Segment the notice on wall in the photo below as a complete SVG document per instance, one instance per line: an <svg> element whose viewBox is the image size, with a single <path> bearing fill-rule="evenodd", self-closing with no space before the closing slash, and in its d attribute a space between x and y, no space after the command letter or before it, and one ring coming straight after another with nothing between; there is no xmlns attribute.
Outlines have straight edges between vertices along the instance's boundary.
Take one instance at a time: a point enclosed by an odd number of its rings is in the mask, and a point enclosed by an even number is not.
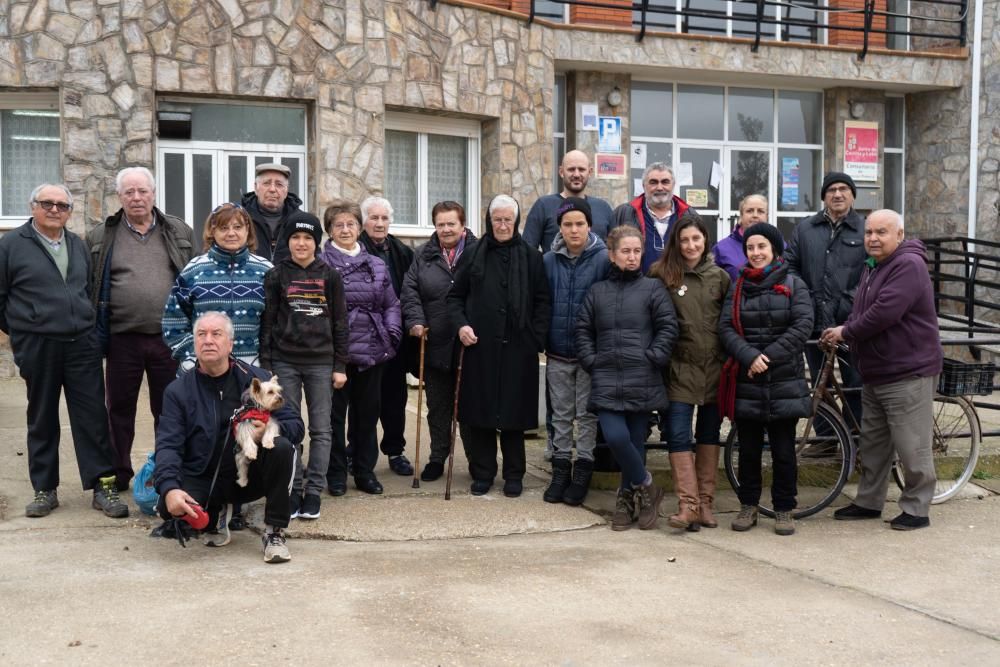
<svg viewBox="0 0 1000 667"><path fill-rule="evenodd" d="M635 197L640 195L644 193L643 182L641 178L633 178L633 196Z"/></svg>
<svg viewBox="0 0 1000 667"><path fill-rule="evenodd" d="M626 159L624 154L610 154L598 153L595 157L596 170L598 178L626 178Z"/></svg>
<svg viewBox="0 0 1000 667"><path fill-rule="evenodd" d="M783 157L781 168L781 200L782 208L787 209L793 209L799 205L799 157Z"/></svg>
<svg viewBox="0 0 1000 667"><path fill-rule="evenodd" d="M599 119L599 132L598 151L602 153L621 153L622 148L621 135L622 121L621 117L615 116L601 116Z"/></svg>
<svg viewBox="0 0 1000 667"><path fill-rule="evenodd" d="M681 162L677 164L675 171L675 187L680 187L693 185L693 170L692 163L688 162Z"/></svg>
<svg viewBox="0 0 1000 667"><path fill-rule="evenodd" d="M580 120L579 124L582 131L598 131L598 105L595 103L582 103L579 105L580 111Z"/></svg>
<svg viewBox="0 0 1000 667"><path fill-rule="evenodd" d="M709 185L713 188L718 189L722 183L723 171L722 167L717 161L713 161L710 174Z"/></svg>
<svg viewBox="0 0 1000 667"><path fill-rule="evenodd" d="M866 181L873 182L878 180L878 152L879 136L878 123L847 120L844 124L844 172L857 181Z"/></svg>
<svg viewBox="0 0 1000 667"><path fill-rule="evenodd" d="M630 149L630 160L632 169L645 169L647 165L647 158L646 143L632 143Z"/></svg>
<svg viewBox="0 0 1000 667"><path fill-rule="evenodd" d="M685 196L685 200L691 207L700 208L706 208L708 205L708 189L696 189L690 188L686 190Z"/></svg>

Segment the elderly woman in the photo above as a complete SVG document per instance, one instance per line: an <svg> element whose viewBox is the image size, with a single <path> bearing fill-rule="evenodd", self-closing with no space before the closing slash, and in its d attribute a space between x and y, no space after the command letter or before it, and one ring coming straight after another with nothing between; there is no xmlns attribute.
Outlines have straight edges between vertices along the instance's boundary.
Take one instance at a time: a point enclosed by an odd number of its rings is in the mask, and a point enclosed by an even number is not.
<svg viewBox="0 0 1000 667"><path fill-rule="evenodd" d="M394 473L404 476L412 475L414 471L411 463L404 454L405 444L405 419L408 390L406 382L406 373L416 359L412 346L404 339L394 357L387 362L382 378L380 419L383 433L379 449L388 457L389 467ZM402 287L404 278L414 259L414 250L388 232L393 219L393 209L389 201L382 197L371 196L362 201L360 207L362 213L363 227L359 240L369 254L385 262L395 296L402 298Z"/></svg>
<svg viewBox="0 0 1000 667"><path fill-rule="evenodd" d="M454 200L436 203L431 212L435 230L428 242L417 249L416 257L404 279L402 297L404 320L411 336L418 339L426 333L426 340L424 375L427 394L427 421L431 439L431 450L429 461L421 473L422 481L435 481L442 476L450 444L450 425L454 402L457 330L449 316L446 299L454 281L455 271L460 259L467 253L471 254L477 243L476 237L467 228L464 208ZM462 425L463 443L468 440L468 429Z"/></svg>
<svg viewBox="0 0 1000 667"><path fill-rule="evenodd" d="M730 235L716 243L712 250L716 265L725 270L733 281L737 279L747 260L744 251L744 233L752 225L768 221L768 200L764 195L752 194L743 198L739 206L739 220Z"/></svg>
<svg viewBox="0 0 1000 667"><path fill-rule="evenodd" d="M725 349L737 364L734 405L720 404L721 411L735 417L740 449L738 477L741 510L730 526L737 531L747 531L757 524L759 500L762 488L761 457L766 432L773 464L772 499L776 515L775 532L780 535L791 535L796 531L791 512L796 508L797 470L795 447L796 421L812 413L809 389L804 376L803 351L813 325L813 307L808 288L800 277L790 274L783 256L784 244L780 231L766 223L759 223L746 230L743 243L748 262L728 293L720 317L719 336Z"/></svg>
<svg viewBox="0 0 1000 667"><path fill-rule="evenodd" d="M519 209L514 199L500 194L491 201L486 218L484 237L462 261L456 274L453 288L447 299L450 316L460 341L466 348L458 418L467 428L468 438L464 439L472 479L472 495L484 495L491 489L497 471L496 442L498 430L503 458L504 495L515 498L521 494L525 463L524 432L538 426L538 354L544 350L551 311L549 291L541 254L522 240L518 231Z"/></svg>
<svg viewBox="0 0 1000 667"><path fill-rule="evenodd" d="M330 495L339 496L346 493L346 479L348 471L347 446L352 450L354 483L357 489L370 494L381 494L383 489L374 472L378 457L377 428L381 405L381 382L386 363L395 356L402 334L400 305L384 262L368 253L359 241L363 213L355 203L335 199L324 213L324 228L330 239L325 245L320 258L339 272L342 278L347 306L349 331L347 381L343 387L334 391L332 410L333 437L327 480ZM345 447L345 421L347 425L347 443Z"/></svg>

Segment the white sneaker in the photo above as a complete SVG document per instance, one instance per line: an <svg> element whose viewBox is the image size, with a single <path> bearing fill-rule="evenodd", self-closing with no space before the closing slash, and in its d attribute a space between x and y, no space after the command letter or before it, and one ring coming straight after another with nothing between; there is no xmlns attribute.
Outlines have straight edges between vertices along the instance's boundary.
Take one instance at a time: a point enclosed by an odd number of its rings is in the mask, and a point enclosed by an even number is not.
<svg viewBox="0 0 1000 667"><path fill-rule="evenodd" d="M203 539L204 545L208 547L222 547L228 545L231 540L231 534L228 525L228 518L232 505L225 505L220 509L218 518L214 532L204 534Z"/></svg>
<svg viewBox="0 0 1000 667"><path fill-rule="evenodd" d="M264 561L267 563L276 563L287 562L292 558L286 544L286 539L281 529L277 528L267 527L262 539L264 555Z"/></svg>

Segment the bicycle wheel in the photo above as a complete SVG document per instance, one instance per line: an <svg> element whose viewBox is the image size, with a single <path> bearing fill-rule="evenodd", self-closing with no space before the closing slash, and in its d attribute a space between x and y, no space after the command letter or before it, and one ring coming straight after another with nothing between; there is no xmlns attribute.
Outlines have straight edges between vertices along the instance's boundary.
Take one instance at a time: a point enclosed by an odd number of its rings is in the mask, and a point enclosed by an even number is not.
<svg viewBox="0 0 1000 667"><path fill-rule="evenodd" d="M839 496L853 468L854 456L853 444L841 415L829 405L820 403L808 439L804 437L806 419L800 419L797 425L798 435L796 445L798 506L792 515L796 518L804 518L817 513L826 507ZM738 490L739 446L736 427L730 430L725 449L724 461L727 476L734 490ZM760 511L767 516L774 517L773 507L763 499L773 479L773 467L766 435L762 455L762 486L764 490L760 505Z"/></svg>
<svg viewBox="0 0 1000 667"><path fill-rule="evenodd" d="M963 396L950 396L936 395L934 399L934 429L932 446L934 463L937 480L932 504L941 503L955 496L972 475L976 466L981 438L981 428L977 413L971 401ZM893 467L893 476L899 488L904 488L901 466L897 460Z"/></svg>

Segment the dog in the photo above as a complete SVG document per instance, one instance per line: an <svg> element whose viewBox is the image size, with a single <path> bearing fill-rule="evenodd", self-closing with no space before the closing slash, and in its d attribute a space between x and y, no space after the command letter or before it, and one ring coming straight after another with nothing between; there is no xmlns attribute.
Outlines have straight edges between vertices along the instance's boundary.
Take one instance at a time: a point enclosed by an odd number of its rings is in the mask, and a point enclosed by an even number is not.
<svg viewBox="0 0 1000 667"><path fill-rule="evenodd" d="M265 429L259 445L266 449L272 449L280 427L279 421L273 418L272 413L282 407L284 403L282 389L275 374L269 381L262 381L255 377L242 396L242 407L233 414L232 422L234 437L237 444L235 456L237 471L237 482L239 486L246 487L248 482L248 470L250 461L256 460L258 453L258 444L253 437L255 429L251 421L258 420L265 423Z"/></svg>

